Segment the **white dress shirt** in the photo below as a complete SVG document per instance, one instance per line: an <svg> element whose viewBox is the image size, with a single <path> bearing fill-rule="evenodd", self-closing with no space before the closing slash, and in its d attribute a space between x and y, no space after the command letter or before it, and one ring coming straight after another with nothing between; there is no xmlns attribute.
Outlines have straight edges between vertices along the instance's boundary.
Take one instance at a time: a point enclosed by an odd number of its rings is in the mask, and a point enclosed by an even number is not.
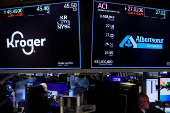
<svg viewBox="0 0 170 113"><path fill-rule="evenodd" d="M141 109L143 113L145 113L145 110L144 110L140 108Z"/></svg>

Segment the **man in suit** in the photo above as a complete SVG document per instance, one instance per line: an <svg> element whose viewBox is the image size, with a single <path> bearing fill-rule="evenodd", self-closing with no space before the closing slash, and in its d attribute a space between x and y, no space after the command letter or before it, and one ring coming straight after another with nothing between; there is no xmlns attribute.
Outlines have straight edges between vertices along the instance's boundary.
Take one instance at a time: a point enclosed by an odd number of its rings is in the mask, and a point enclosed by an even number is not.
<svg viewBox="0 0 170 113"><path fill-rule="evenodd" d="M149 101L149 97L145 94L140 93L138 99L138 108L137 113L146 113L146 110L149 109L149 105L150 105Z"/></svg>

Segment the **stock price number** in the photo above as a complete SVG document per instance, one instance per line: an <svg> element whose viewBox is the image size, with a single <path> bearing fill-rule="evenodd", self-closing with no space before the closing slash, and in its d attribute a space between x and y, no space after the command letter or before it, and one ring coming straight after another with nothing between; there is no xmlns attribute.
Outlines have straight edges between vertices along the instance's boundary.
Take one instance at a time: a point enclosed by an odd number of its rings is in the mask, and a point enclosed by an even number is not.
<svg viewBox="0 0 170 113"><path fill-rule="evenodd" d="M113 51L105 51L105 55L113 56Z"/></svg>
<svg viewBox="0 0 170 113"><path fill-rule="evenodd" d="M47 11L48 14L50 14L50 6L48 5L44 5L46 6L39 6L37 7L37 11Z"/></svg>
<svg viewBox="0 0 170 113"><path fill-rule="evenodd" d="M156 13L154 14L159 15L165 16L163 17L164 19L166 15L166 11L160 10L156 10Z"/></svg>
<svg viewBox="0 0 170 113"><path fill-rule="evenodd" d="M7 13L8 17L9 17L22 16L23 16L23 8L15 8L17 9L12 9L4 10L4 14L6 15Z"/></svg>
<svg viewBox="0 0 170 113"><path fill-rule="evenodd" d="M23 9L22 8L18 8L16 9L12 9L4 10L4 14L14 14L23 13Z"/></svg>
<svg viewBox="0 0 170 113"><path fill-rule="evenodd" d="M113 42L105 42L105 46L110 46L108 47L113 48L113 44L114 46Z"/></svg>
<svg viewBox="0 0 170 113"><path fill-rule="evenodd" d="M72 11L77 11L77 5L78 7L77 3L68 3L64 5L64 8L72 8L74 10Z"/></svg>
<svg viewBox="0 0 170 113"><path fill-rule="evenodd" d="M95 65L96 64L103 65L113 65L113 60L94 60Z"/></svg>

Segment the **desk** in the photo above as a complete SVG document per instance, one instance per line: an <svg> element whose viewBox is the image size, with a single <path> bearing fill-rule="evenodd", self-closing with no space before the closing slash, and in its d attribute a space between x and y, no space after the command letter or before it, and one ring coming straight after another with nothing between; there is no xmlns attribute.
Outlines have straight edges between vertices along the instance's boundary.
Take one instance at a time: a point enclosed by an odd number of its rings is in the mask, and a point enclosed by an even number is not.
<svg viewBox="0 0 170 113"><path fill-rule="evenodd" d="M59 96L59 103L60 109L60 113L64 113L64 98L67 98L67 108L70 108L71 106L71 98L76 98L76 107L75 111L70 111L73 113L73 112L76 113L87 113L92 112L96 110L96 106L94 105L83 105L84 103L83 104L84 96L84 91L86 91L86 89L80 88L77 88L69 90L69 92L65 92L64 94L54 94L54 96L57 95ZM87 110L88 107L92 107L93 108L92 110L83 112L83 109L81 108L85 108L85 106Z"/></svg>
<svg viewBox="0 0 170 113"><path fill-rule="evenodd" d="M170 113L170 106L169 108L165 108L165 112L168 113Z"/></svg>
<svg viewBox="0 0 170 113"><path fill-rule="evenodd" d="M170 107L165 107L165 113L170 113ZM163 108L158 107L160 106L154 106L157 108L161 110L163 110Z"/></svg>
<svg viewBox="0 0 170 113"><path fill-rule="evenodd" d="M71 98L76 97L77 101L76 99L77 106L76 104L76 111L80 111L80 105L83 104L83 100L84 96L83 97L83 92L87 90L86 89L80 88L77 88L69 90L68 94L59 95L60 101L60 113L64 113L64 98L67 98L67 106L68 108L71 107Z"/></svg>
<svg viewBox="0 0 170 113"><path fill-rule="evenodd" d="M13 113L23 113L24 111L24 107L20 107L20 111L18 108L14 108L13 111Z"/></svg>

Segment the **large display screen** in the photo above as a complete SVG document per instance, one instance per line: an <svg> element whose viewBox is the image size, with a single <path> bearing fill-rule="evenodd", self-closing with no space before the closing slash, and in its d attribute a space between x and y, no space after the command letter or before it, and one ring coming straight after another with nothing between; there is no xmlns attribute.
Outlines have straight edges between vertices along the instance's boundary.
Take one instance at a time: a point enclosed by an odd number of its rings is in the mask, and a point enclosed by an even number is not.
<svg viewBox="0 0 170 113"><path fill-rule="evenodd" d="M170 48L169 41L170 43L170 10L161 9L146 7L127 4L115 3L102 1L98 1L94 0L93 3L93 8L92 31L92 39L91 62L91 68L170 68L170 56L169 52Z"/></svg>
<svg viewBox="0 0 170 113"><path fill-rule="evenodd" d="M69 2L65 2L45 4L34 5L18 7L0 9L0 49L1 53L0 58L0 69L73 69L77 69L81 68L81 63L80 58L81 60L80 30L79 4L79 1L71 1Z"/></svg>
<svg viewBox="0 0 170 113"><path fill-rule="evenodd" d="M170 101L170 78L160 78L160 100L163 101Z"/></svg>
<svg viewBox="0 0 170 113"><path fill-rule="evenodd" d="M150 103L151 102L159 101L158 100L158 89L157 91L156 86L158 86L158 79L146 79L146 95L148 95Z"/></svg>

